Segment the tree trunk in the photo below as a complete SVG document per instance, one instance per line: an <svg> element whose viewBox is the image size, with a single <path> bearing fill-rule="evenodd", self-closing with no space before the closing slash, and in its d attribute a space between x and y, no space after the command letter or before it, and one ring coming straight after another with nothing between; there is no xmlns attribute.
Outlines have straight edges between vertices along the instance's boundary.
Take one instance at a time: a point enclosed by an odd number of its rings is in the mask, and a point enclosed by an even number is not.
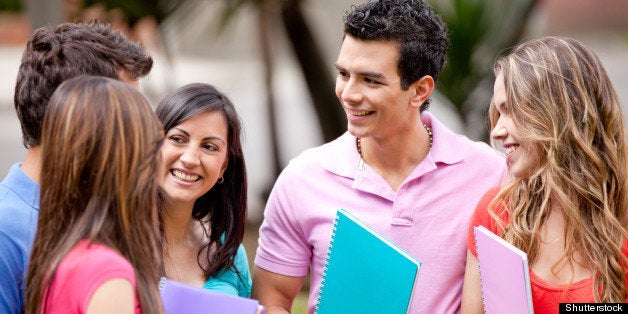
<svg viewBox="0 0 628 314"><path fill-rule="evenodd" d="M299 0L284 1L282 7L282 20L291 45L300 66L314 105L315 110L318 117L324 141L327 142L336 138L346 131L346 122L344 113L339 103L334 91L334 83L328 70L328 66L322 57L322 53L316 43L302 11Z"/></svg>
<svg viewBox="0 0 628 314"><path fill-rule="evenodd" d="M273 61L270 43L272 36L271 29L268 25L271 17L270 8L271 3L267 0L261 0L258 4L258 24L260 48L264 74L264 89L266 93L266 107L267 107L270 130L271 151L273 182L279 175L282 168L279 154L278 133L278 129L276 113L276 107L274 98L273 77Z"/></svg>

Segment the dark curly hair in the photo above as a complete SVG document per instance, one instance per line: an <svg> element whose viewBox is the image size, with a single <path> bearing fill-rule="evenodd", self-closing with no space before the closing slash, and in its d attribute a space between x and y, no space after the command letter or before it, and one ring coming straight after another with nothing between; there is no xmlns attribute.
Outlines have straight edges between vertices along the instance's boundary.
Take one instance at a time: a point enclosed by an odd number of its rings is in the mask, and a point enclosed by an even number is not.
<svg viewBox="0 0 628 314"><path fill-rule="evenodd" d="M401 81L401 89L406 90L414 82L426 75L431 76L436 82L444 64L447 51L449 47L449 40L446 26L442 20L429 5L420 0L381 0L369 2L358 6L352 6L350 10L345 13L344 20L344 34L358 39L368 41L392 41L399 44L399 53L398 70ZM429 104L429 99L423 105L421 110L425 110Z"/></svg>
<svg viewBox="0 0 628 314"><path fill-rule="evenodd" d="M36 30L31 36L24 51L18 73L14 97L14 104L22 129L23 143L26 148L40 145L42 123L49 99L57 87L65 80L82 75L100 76L119 79L122 69L130 79L136 79L149 73L153 64L152 58L146 54L140 44L129 40L121 33L112 29L109 24L104 24L95 21L88 23L64 23L54 27L43 27Z"/></svg>

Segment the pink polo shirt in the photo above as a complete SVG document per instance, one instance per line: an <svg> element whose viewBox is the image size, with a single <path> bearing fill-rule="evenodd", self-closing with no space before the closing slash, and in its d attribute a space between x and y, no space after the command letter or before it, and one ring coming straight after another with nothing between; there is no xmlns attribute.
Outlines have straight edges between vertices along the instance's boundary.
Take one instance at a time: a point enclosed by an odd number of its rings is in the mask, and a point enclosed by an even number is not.
<svg viewBox="0 0 628 314"><path fill-rule="evenodd" d="M347 133L327 144L307 150L291 161L277 180L267 203L261 228L255 264L266 270L288 276L305 276L311 263L310 291L307 311L313 313L320 286L322 271L331 235L333 220L338 209L345 208L422 262L411 306L411 313L453 313L459 311L466 256L466 237L470 218L478 201L489 188L499 184L506 175L506 165L503 158L485 143L474 142L449 130L429 113L422 113L422 120L433 130L433 146L430 152L395 192L380 175L361 161L356 149L355 137Z"/></svg>

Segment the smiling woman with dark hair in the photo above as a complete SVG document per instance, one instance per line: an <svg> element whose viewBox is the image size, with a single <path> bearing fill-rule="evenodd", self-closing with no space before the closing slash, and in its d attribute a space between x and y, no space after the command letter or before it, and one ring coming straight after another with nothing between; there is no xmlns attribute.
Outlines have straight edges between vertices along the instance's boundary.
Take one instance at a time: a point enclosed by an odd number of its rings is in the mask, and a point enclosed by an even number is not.
<svg viewBox="0 0 628 314"><path fill-rule="evenodd" d="M160 187L160 201L159 206L164 236L163 249L166 277L200 287L246 297L250 296L251 284L248 260L242 243L246 221L247 195L247 183L246 170L241 143L241 127L240 120L231 101L223 94L209 84L196 83L183 86L164 98L155 110L164 127L166 137L161 149L161 166L158 172L158 180Z"/></svg>

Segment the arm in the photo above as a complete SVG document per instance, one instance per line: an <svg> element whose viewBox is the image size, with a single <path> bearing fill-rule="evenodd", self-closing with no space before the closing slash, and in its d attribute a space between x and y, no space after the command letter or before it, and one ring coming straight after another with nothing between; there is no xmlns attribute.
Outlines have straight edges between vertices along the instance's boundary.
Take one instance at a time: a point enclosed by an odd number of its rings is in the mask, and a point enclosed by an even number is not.
<svg viewBox="0 0 628 314"><path fill-rule="evenodd" d="M120 278L115 278L105 282L96 289L89 302L87 309L87 314L100 314L111 313L122 314L126 313L131 314L135 314L135 295L133 286L128 280Z"/></svg>
<svg viewBox="0 0 628 314"><path fill-rule="evenodd" d="M298 277L286 276L267 271L259 267L255 267L253 279L252 297L259 300L266 308L265 314L287 313L291 313L292 304L299 292L302 286L305 277Z"/></svg>
<svg viewBox="0 0 628 314"><path fill-rule="evenodd" d="M477 258L472 252L468 250L464 280L462 296L461 313L465 314L474 313L483 313L482 293L480 281L479 266Z"/></svg>
<svg viewBox="0 0 628 314"><path fill-rule="evenodd" d="M25 263L26 259L22 257L29 253L21 251L15 241L5 234L4 230L0 230L0 309L0 313L18 313L23 311L23 303L25 280Z"/></svg>

